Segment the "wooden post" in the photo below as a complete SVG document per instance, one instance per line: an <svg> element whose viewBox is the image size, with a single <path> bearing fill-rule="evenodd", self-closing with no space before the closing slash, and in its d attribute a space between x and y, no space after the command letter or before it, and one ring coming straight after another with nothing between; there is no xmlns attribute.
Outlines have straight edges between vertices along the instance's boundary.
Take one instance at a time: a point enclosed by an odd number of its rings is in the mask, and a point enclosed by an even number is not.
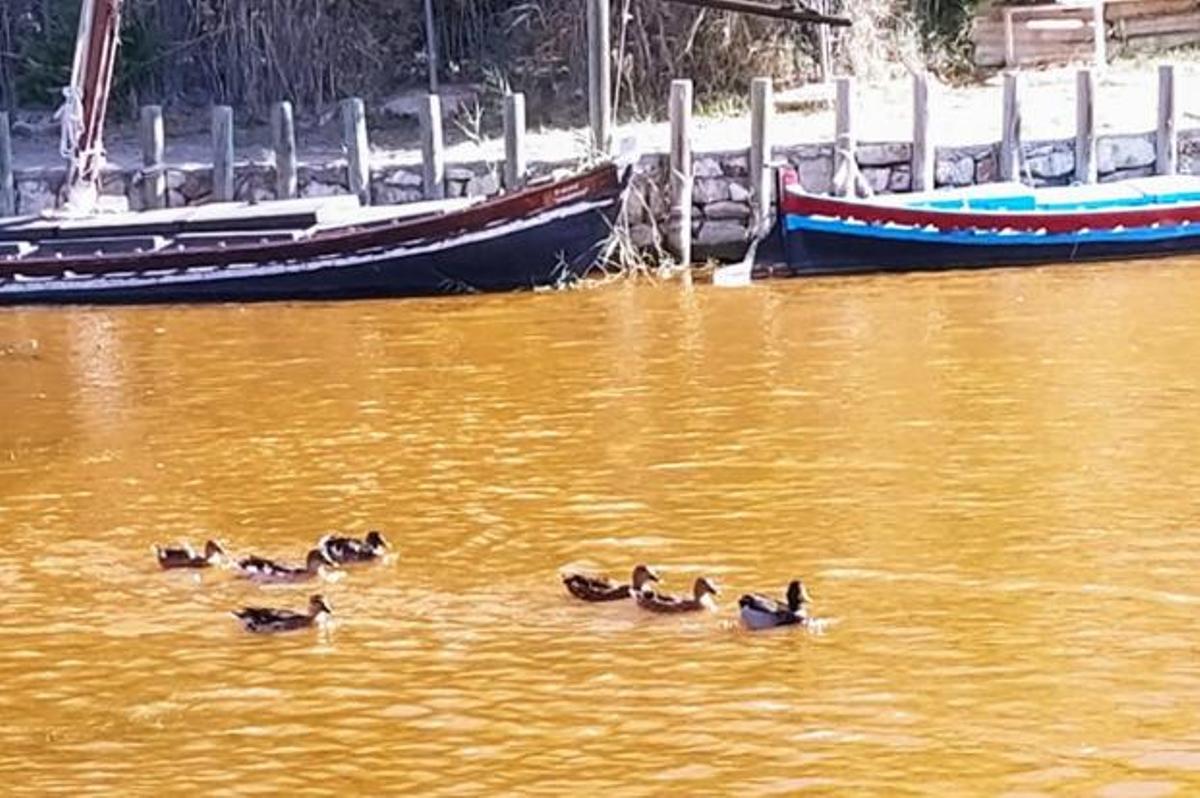
<svg viewBox="0 0 1200 798"><path fill-rule="evenodd" d="M594 151L605 154L609 152L610 140L611 106L610 52L610 0L586 0L587 6L589 96L589 114L592 137L592 147Z"/></svg>
<svg viewBox="0 0 1200 798"><path fill-rule="evenodd" d="M425 199L444 199L445 192L444 179L445 171L443 149L442 121L439 96L435 95L428 95L420 109L421 136L423 161L423 178Z"/></svg>
<svg viewBox="0 0 1200 798"><path fill-rule="evenodd" d="M1094 66L1099 69L1103 69L1106 65L1107 61L1106 40L1107 32L1104 14L1105 0L1092 0L1094 52Z"/></svg>
<svg viewBox="0 0 1200 798"><path fill-rule="evenodd" d="M836 126L834 164L834 193L838 196L851 196L854 191L857 165L855 159L855 142L853 120L854 82L851 77L841 77L836 79Z"/></svg>
<svg viewBox="0 0 1200 798"><path fill-rule="evenodd" d="M772 154L770 129L773 115L773 86L770 78L761 77L753 79L751 87L751 134L749 167L753 229L761 225L769 216L772 186L771 161Z"/></svg>
<svg viewBox="0 0 1200 798"><path fill-rule="evenodd" d="M1003 18L1004 39L1005 49L1005 59L1004 63L1006 67L1016 67L1015 39L1013 18L1015 13L1015 9L1011 7L1005 7L1002 12Z"/></svg>
<svg viewBox="0 0 1200 798"><path fill-rule="evenodd" d="M1004 74L1003 98L1002 135L1000 146L1000 154L999 173L1002 181L1020 180L1021 140L1020 79L1019 73L1009 72Z"/></svg>
<svg viewBox="0 0 1200 798"><path fill-rule="evenodd" d="M1178 151L1177 125L1178 119L1175 84L1175 69L1173 64L1162 64L1158 68L1159 81L1158 114L1156 145L1156 173L1160 175L1172 175L1177 173Z"/></svg>
<svg viewBox="0 0 1200 798"><path fill-rule="evenodd" d="M366 124L364 102L359 98L347 98L341 102L342 128L342 142L347 155L349 186L351 193L357 195L362 205L370 205L370 155Z"/></svg>
<svg viewBox="0 0 1200 798"><path fill-rule="evenodd" d="M291 101L281 101L272 107L271 117L272 137L275 158L276 178L275 190L277 199L285 199L297 197L298 191L297 162L293 107Z"/></svg>
<svg viewBox="0 0 1200 798"><path fill-rule="evenodd" d="M935 145L931 128L931 108L928 75L923 72L913 74L913 134L911 172L911 187L914 192L931 190L935 188L935 170L936 160Z"/></svg>
<svg viewBox="0 0 1200 798"><path fill-rule="evenodd" d="M1091 69L1079 69L1076 75L1076 103L1077 107L1076 120L1077 126L1075 142L1075 179L1078 183L1089 184L1097 182L1098 172L1097 146L1095 132L1094 99L1095 82Z"/></svg>
<svg viewBox="0 0 1200 798"><path fill-rule="evenodd" d="M692 259L692 218L693 172L691 144L692 81L684 79L676 79L671 82L669 111L670 129L670 155L669 159L671 192L668 231L669 242L681 265L690 267Z"/></svg>
<svg viewBox="0 0 1200 798"><path fill-rule="evenodd" d="M432 0L425 0L424 5L428 67L428 74L429 90L431 94L438 94L438 58L437 35Z"/></svg>
<svg viewBox="0 0 1200 798"><path fill-rule="evenodd" d="M142 153L142 201L144 209L158 209L166 206L165 144L165 133L161 106L151 105L141 107L140 122L140 142Z"/></svg>
<svg viewBox="0 0 1200 798"><path fill-rule="evenodd" d="M233 201L235 192L234 175L233 109L228 106L214 106L212 114L213 171L212 176L213 187L212 196L215 202Z"/></svg>
<svg viewBox="0 0 1200 798"><path fill-rule="evenodd" d="M523 187L526 177L525 134L525 110L524 95L520 93L506 95L504 105L504 124L505 158L503 174L504 188L510 192Z"/></svg>
<svg viewBox="0 0 1200 798"><path fill-rule="evenodd" d="M8 112L0 111L0 217L16 215L16 198L13 160L11 144L10 121Z"/></svg>
<svg viewBox="0 0 1200 798"><path fill-rule="evenodd" d="M817 25L818 43L818 56L822 82L827 83L832 79L830 27L826 25ZM826 0L820 0L814 10L827 14L831 13L830 3Z"/></svg>

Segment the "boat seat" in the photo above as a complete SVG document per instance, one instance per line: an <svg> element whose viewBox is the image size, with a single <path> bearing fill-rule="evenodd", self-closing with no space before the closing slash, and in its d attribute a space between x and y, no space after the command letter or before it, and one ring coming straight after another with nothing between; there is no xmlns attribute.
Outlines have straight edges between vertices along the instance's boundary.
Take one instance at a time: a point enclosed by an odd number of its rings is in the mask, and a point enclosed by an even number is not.
<svg viewBox="0 0 1200 798"><path fill-rule="evenodd" d="M52 239L40 242L39 255L48 256L74 256L95 254L134 253L150 252L163 248L168 240L161 236L132 236L134 237L104 238Z"/></svg>

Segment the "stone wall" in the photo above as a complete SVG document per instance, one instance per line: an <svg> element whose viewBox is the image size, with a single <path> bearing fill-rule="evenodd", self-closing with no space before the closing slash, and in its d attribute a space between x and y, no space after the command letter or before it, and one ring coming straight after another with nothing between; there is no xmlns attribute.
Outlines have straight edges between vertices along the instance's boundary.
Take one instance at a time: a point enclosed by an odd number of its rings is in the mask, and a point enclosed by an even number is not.
<svg viewBox="0 0 1200 798"><path fill-rule="evenodd" d="M747 150L697 154L694 161L693 232L696 253L726 252L747 240L751 213ZM641 247L658 247L667 216L668 167L666 154L643 155L636 166L628 209L632 240ZM911 145L906 142L871 142L858 145L857 161L863 176L877 194L911 191ZM1154 174L1156 138L1151 134L1100 137L1097 144L1100 181L1106 182ZM968 186L998 179L998 144L938 148L934 179L938 187ZM1074 178L1074 140L1028 141L1022 148L1025 175L1033 185L1069 185ZM829 193L833 175L833 144L822 143L775 148L774 159L796 168L801 185L812 193ZM422 175L418 164L372 169L370 194L377 205L422 200ZM52 206L65 174L63 169L18 170L16 177L19 214L35 214ZM446 167L446 196L490 196L500 191L499 163L473 162ZM167 169L168 205L178 207L202 203L211 197L211 172L207 166ZM300 195L310 197L350 193L345 162L300 166L298 173ZM241 163L236 170L235 193L239 200L260 201L274 198L274 166L267 163ZM131 209L141 208L141 177L135 170L111 170L104 175L103 194L127 197ZM1200 128L1180 133L1180 172L1200 175ZM534 175L573 168L572 162L542 162L530 167Z"/></svg>

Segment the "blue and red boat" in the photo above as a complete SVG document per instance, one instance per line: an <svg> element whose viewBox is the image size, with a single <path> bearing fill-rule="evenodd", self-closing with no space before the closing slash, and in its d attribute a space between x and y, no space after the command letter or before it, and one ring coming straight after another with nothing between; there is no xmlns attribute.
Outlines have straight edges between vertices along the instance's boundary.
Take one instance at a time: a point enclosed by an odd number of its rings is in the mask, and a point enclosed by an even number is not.
<svg viewBox="0 0 1200 798"><path fill-rule="evenodd" d="M1200 252L1200 176L1149 177L1099 185L1035 188L1016 183L989 184L967 188L859 199L835 198L804 193L791 174L784 173L780 184L778 239L782 251L768 254L765 247L758 261L771 274L809 275L992 267L1156 257Z"/></svg>

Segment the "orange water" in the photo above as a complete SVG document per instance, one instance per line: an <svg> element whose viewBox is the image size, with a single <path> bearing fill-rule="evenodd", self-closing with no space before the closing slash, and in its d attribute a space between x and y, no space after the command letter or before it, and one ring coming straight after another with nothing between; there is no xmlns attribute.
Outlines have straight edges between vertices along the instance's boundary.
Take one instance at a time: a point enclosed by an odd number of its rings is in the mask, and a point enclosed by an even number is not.
<svg viewBox="0 0 1200 798"><path fill-rule="evenodd" d="M0 311L0 793L358 793L453 795L611 791L612 795L1091 795L1126 798L1200 793L1200 590L1200 264L1171 264L769 283L740 291L624 284L570 293L374 303ZM337 614L331 630L264 639L243 633L226 611L248 603L302 608L310 587L254 588L223 573L159 573L150 544L217 535L232 550L298 559L322 531L376 527L391 536L397 559L322 585ZM575 562L623 573L638 560L660 565L674 590L707 573L725 586L716 616L649 618L630 606L582 606L565 598L556 573ZM733 622L737 594L752 589L777 593L794 574L810 584L825 632L743 633Z"/></svg>

